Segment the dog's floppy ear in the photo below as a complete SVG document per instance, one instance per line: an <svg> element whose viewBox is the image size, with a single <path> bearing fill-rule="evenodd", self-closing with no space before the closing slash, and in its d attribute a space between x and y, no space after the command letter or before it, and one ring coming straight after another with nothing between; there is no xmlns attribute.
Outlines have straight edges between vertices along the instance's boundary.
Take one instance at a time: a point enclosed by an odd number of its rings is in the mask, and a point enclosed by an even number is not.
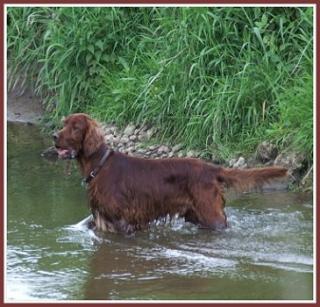
<svg viewBox="0 0 320 307"><path fill-rule="evenodd" d="M83 143L83 152L85 157L90 157L93 153L97 151L103 142L104 140L102 133L100 133L98 123L88 117L86 117L86 122L87 122Z"/></svg>

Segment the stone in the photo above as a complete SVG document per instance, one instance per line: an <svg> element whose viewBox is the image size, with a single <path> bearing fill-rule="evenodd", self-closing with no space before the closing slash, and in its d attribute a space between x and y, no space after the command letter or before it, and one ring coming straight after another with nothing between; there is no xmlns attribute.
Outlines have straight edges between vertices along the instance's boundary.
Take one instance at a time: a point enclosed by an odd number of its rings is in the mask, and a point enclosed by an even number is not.
<svg viewBox="0 0 320 307"><path fill-rule="evenodd" d="M155 131L155 129L153 128L148 129L145 133L145 136L146 140L150 140L153 135L154 135Z"/></svg>
<svg viewBox="0 0 320 307"><path fill-rule="evenodd" d="M131 147L127 147L127 151L129 152L133 152L134 148L135 147L129 146Z"/></svg>
<svg viewBox="0 0 320 307"><path fill-rule="evenodd" d="M178 144L174 146L173 145L172 150L173 152L177 152L183 148L183 145L182 144Z"/></svg>
<svg viewBox="0 0 320 307"><path fill-rule="evenodd" d="M129 139L127 136L122 136L120 140L120 142L124 144L128 143Z"/></svg>
<svg viewBox="0 0 320 307"><path fill-rule="evenodd" d="M149 145L149 150L153 151L154 150L158 148L158 145L151 145L150 147Z"/></svg>
<svg viewBox="0 0 320 307"><path fill-rule="evenodd" d="M120 138L118 136L114 136L113 138L113 142L114 144L118 144L120 142Z"/></svg>
<svg viewBox="0 0 320 307"><path fill-rule="evenodd" d="M288 172L291 178L291 181L296 182L300 180L305 170L305 159L303 155L295 152L288 153L284 152L279 154L276 158L274 162L274 165L276 165L284 167L288 169Z"/></svg>
<svg viewBox="0 0 320 307"><path fill-rule="evenodd" d="M242 169L247 167L247 165L245 161L244 157L239 157L239 158L233 165L234 168L237 168Z"/></svg>
<svg viewBox="0 0 320 307"><path fill-rule="evenodd" d="M133 134L136 128L135 125L131 124L127 125L127 126L123 132L124 135L129 136Z"/></svg>
<svg viewBox="0 0 320 307"><path fill-rule="evenodd" d="M114 137L113 134L109 134L105 135L105 138L106 142L111 143L114 141Z"/></svg>
<svg viewBox="0 0 320 307"><path fill-rule="evenodd" d="M258 145L256 152L256 156L257 160L262 162L265 163L275 159L278 153L278 151L275 145L271 143L265 141Z"/></svg>
<svg viewBox="0 0 320 307"><path fill-rule="evenodd" d="M115 126L107 126L103 127L104 134L111 134L116 135L117 133L117 127Z"/></svg>
<svg viewBox="0 0 320 307"><path fill-rule="evenodd" d="M188 152L187 150L186 157L192 158L190 157L195 157L199 154L197 152L193 150L189 150Z"/></svg>
<svg viewBox="0 0 320 307"><path fill-rule="evenodd" d="M229 167L233 167L234 165L237 161L234 157L233 159L230 159L229 163Z"/></svg>
<svg viewBox="0 0 320 307"><path fill-rule="evenodd" d="M275 165L279 165L284 167L298 169L302 167L303 160L304 160L302 155L300 155L294 152L288 153L283 153L280 153L276 158L274 162Z"/></svg>
<svg viewBox="0 0 320 307"><path fill-rule="evenodd" d="M137 137L138 141L144 141L146 138L146 134L144 133L140 133L140 135L139 133Z"/></svg>
<svg viewBox="0 0 320 307"><path fill-rule="evenodd" d="M137 137L136 135L133 135L129 136L129 138L130 141L134 141L138 138Z"/></svg>
<svg viewBox="0 0 320 307"><path fill-rule="evenodd" d="M159 153L168 153L170 151L168 147L164 145L163 145L159 147L158 150Z"/></svg>

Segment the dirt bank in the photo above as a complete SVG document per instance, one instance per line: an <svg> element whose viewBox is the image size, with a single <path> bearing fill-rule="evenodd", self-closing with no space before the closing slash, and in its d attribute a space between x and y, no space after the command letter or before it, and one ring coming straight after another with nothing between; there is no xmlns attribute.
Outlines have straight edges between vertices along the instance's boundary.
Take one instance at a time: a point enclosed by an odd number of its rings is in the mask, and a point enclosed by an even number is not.
<svg viewBox="0 0 320 307"><path fill-rule="evenodd" d="M35 124L40 122L40 121L43 116L44 112L42 104L41 99L34 94L31 90L26 90L22 91L18 89L10 91L7 96L7 121L14 122L22 122Z"/></svg>

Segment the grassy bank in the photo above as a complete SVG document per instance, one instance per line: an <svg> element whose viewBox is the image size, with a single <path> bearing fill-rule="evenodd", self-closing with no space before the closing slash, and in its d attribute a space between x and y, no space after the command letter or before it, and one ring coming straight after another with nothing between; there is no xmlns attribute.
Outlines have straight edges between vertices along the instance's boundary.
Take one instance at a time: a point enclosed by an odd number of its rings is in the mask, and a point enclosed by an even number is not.
<svg viewBox="0 0 320 307"><path fill-rule="evenodd" d="M312 159L312 98L313 92L312 71L313 55L312 26L313 8L8 8L8 53L10 73L9 85L14 86L18 74L22 75L22 82L30 82L44 99L51 119L56 120L62 115L80 111L87 112L101 120L110 121L123 125L131 121L137 123L149 123L160 128L162 137L175 143L181 142L192 148L200 149L205 153L218 152L223 158L239 152L251 152L261 140L270 140L280 146L297 150Z"/></svg>

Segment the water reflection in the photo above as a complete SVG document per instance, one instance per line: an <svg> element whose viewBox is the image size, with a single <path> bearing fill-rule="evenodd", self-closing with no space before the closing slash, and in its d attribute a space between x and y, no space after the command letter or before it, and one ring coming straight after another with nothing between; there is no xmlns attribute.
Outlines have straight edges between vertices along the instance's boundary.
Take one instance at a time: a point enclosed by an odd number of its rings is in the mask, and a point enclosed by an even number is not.
<svg viewBox="0 0 320 307"><path fill-rule="evenodd" d="M85 286L85 299L218 299L305 299L312 296L312 258L308 255L289 253L288 248L295 250L292 245L281 241L277 244L269 243L267 239L257 243L253 236L247 241L233 239L234 235L239 229L235 227L227 233L217 234L203 230L197 230L179 220L175 222L183 225L179 231L173 230L169 224L163 227L167 229L153 228L150 233L139 233L133 238L125 238L115 235L107 235L107 242L100 244L90 261L90 274ZM289 292L288 288L294 290L296 286L300 289ZM188 289L180 286L184 284L188 284ZM186 232L184 228L190 228Z"/></svg>

